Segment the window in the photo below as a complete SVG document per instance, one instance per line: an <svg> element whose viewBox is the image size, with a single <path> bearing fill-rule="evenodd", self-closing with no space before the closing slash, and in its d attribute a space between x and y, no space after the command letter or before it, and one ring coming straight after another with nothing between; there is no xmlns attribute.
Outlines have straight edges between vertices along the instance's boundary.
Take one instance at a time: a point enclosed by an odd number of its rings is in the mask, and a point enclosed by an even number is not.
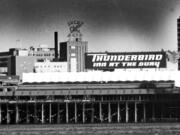
<svg viewBox="0 0 180 135"><path fill-rule="evenodd" d="M76 47L75 46L71 46L71 49L75 49Z"/></svg>
<svg viewBox="0 0 180 135"><path fill-rule="evenodd" d="M77 55L75 53L71 53L71 56L74 57Z"/></svg>

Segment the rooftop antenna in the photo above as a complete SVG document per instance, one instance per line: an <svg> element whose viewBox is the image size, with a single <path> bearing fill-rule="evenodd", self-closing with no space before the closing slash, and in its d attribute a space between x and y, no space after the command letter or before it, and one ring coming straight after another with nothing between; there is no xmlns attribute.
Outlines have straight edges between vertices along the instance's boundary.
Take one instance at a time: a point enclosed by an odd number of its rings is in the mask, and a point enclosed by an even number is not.
<svg viewBox="0 0 180 135"><path fill-rule="evenodd" d="M22 41L19 39L17 39L16 42L17 42L17 46L20 48L22 48Z"/></svg>

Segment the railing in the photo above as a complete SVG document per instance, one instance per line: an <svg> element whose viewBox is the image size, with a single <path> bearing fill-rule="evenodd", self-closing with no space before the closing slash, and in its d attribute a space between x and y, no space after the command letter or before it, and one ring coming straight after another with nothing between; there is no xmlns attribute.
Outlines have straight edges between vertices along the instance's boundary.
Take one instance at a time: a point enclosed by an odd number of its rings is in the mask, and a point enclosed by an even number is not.
<svg viewBox="0 0 180 135"><path fill-rule="evenodd" d="M147 122L180 122L180 118L151 118L147 119L146 123Z"/></svg>

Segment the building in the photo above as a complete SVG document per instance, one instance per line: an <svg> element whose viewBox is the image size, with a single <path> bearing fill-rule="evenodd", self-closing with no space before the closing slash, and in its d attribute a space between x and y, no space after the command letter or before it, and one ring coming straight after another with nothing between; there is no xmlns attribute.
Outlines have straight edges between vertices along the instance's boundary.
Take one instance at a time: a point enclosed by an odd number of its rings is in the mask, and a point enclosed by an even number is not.
<svg viewBox="0 0 180 135"><path fill-rule="evenodd" d="M81 72L85 71L85 61L84 56L86 51L87 53L87 42L85 41L69 41L65 42L61 42L60 45L60 61L65 62L63 61L67 61L68 65L68 71L71 72Z"/></svg>
<svg viewBox="0 0 180 135"><path fill-rule="evenodd" d="M3 74L10 76L20 76L21 79L22 77L22 73L26 72L34 72L34 63L38 61L51 60L55 59L54 58L54 48L48 48L48 47L44 45L40 45L40 46L36 48L32 47L31 47L28 49L16 48L12 48L7 52L1 52L0 55L0 73Z"/></svg>
<svg viewBox="0 0 180 135"><path fill-rule="evenodd" d="M35 56L37 59L37 61L48 60L52 61L54 59L55 55L55 49L54 48L50 48L46 45L40 45L40 46L36 48L32 47L29 48L28 52L28 56Z"/></svg>
<svg viewBox="0 0 180 135"><path fill-rule="evenodd" d="M59 43L58 40L58 32L54 32L54 48L50 48L46 45L40 45L39 47L35 48L36 47L31 47L28 49L16 48L12 48L7 52L1 52L0 55L0 72L1 74L10 75L15 75L20 76L21 79L22 77L22 73L35 72L44 72L49 71L49 69L43 67L48 67L50 66L51 68L55 67L54 69L51 69L51 71L57 71L80 72L85 71L85 60L84 56L87 51L87 41L82 41L82 35L79 29L81 27L82 23L82 22L77 21L73 21L69 23L70 33L68 36L69 38L67 42L63 42ZM37 66L37 65L41 65L42 66ZM47 60L49 61L47 64ZM57 67L59 67L58 71ZM60 44L60 49L59 47ZM51 64L49 63L52 62ZM62 67L61 69L59 68Z"/></svg>
<svg viewBox="0 0 180 135"><path fill-rule="evenodd" d="M69 71L67 69L67 62L58 62L54 61L56 62L46 61L42 61L44 62L35 62L34 67L35 73L39 73L54 72L65 72Z"/></svg>
<svg viewBox="0 0 180 135"><path fill-rule="evenodd" d="M60 61L67 61L68 63L68 71L71 72L81 72L85 71L85 53L87 52L88 48L87 41L82 41L82 35L79 29L83 23L79 21L72 21L68 23L70 31L69 36L68 34L69 40L66 42L61 42L60 45Z"/></svg>

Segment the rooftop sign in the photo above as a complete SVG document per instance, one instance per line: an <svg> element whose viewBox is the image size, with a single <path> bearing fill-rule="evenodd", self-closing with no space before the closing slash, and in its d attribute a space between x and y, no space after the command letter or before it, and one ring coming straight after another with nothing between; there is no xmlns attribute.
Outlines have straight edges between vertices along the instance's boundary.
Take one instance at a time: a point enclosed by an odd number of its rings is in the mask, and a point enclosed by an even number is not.
<svg viewBox="0 0 180 135"><path fill-rule="evenodd" d="M85 68L88 69L100 69L98 70L105 69L124 68L166 68L166 53L164 52L126 52L122 53L114 52L106 52L104 53L86 53L85 56Z"/></svg>
<svg viewBox="0 0 180 135"><path fill-rule="evenodd" d="M71 20L73 21L69 21L68 24L71 34L73 32L80 32L79 28L83 25L83 22L81 21L75 20Z"/></svg>

